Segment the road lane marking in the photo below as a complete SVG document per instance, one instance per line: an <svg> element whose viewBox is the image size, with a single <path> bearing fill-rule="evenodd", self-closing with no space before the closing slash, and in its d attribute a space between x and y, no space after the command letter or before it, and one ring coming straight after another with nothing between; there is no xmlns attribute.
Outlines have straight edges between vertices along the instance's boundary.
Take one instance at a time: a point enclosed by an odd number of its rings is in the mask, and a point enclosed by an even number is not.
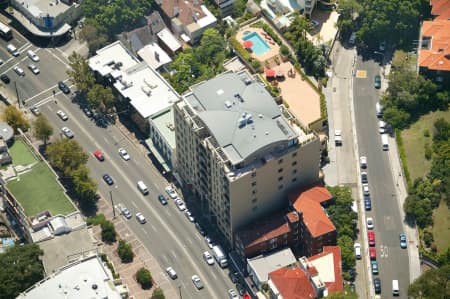
<svg viewBox="0 0 450 299"><path fill-rule="evenodd" d="M157 231L156 227L152 224L151 225L152 228L156 233Z"/></svg>
<svg viewBox="0 0 450 299"><path fill-rule="evenodd" d="M356 73L356 78L363 78L361 79L367 78L367 71L363 70L357 70Z"/></svg>
<svg viewBox="0 0 450 299"><path fill-rule="evenodd" d="M46 49L48 53L49 53L62 63L62 64L66 66L67 69L71 68L70 67L67 63L60 58L58 56L48 49Z"/></svg>
<svg viewBox="0 0 450 299"><path fill-rule="evenodd" d="M142 231L146 234L149 235L149 233L142 227L141 226Z"/></svg>
<svg viewBox="0 0 450 299"><path fill-rule="evenodd" d="M381 245L380 248L381 253L381 257L386 258L388 258L389 249L388 246Z"/></svg>

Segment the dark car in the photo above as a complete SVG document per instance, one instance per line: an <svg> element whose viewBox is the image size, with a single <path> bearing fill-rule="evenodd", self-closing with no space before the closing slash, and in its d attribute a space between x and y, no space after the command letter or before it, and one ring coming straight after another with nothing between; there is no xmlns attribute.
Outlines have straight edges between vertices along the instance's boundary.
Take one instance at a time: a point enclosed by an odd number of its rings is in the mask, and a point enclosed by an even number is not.
<svg viewBox="0 0 450 299"><path fill-rule="evenodd" d="M199 223L195 223L195 226L199 233L203 236L207 235L206 234L206 233L203 229Z"/></svg>
<svg viewBox="0 0 450 299"><path fill-rule="evenodd" d="M374 84L375 88L380 89L381 87L381 77L380 75L376 75L375 78L375 82Z"/></svg>
<svg viewBox="0 0 450 299"><path fill-rule="evenodd" d="M370 197L365 197L364 200L365 206L365 210L367 210L367 211L371 210L371 201Z"/></svg>
<svg viewBox="0 0 450 299"><path fill-rule="evenodd" d="M113 185L114 183L114 182L111 176L107 174L104 174L103 176L103 180L109 185Z"/></svg>
<svg viewBox="0 0 450 299"><path fill-rule="evenodd" d="M58 84L59 89L65 94L69 94L70 93L70 89L69 88L63 81L59 81Z"/></svg>
<svg viewBox="0 0 450 299"><path fill-rule="evenodd" d="M374 284L375 293L378 294L382 293L381 292L381 282L380 278L376 277L378 278L374 278L373 282Z"/></svg>
<svg viewBox="0 0 450 299"><path fill-rule="evenodd" d="M93 115L92 111L87 107L85 107L84 106L83 111L87 117L92 117Z"/></svg>
<svg viewBox="0 0 450 299"><path fill-rule="evenodd" d="M167 205L168 202L167 202L166 198L162 195L160 195L162 194L158 195L158 199L162 205Z"/></svg>
<svg viewBox="0 0 450 299"><path fill-rule="evenodd" d="M6 74L2 74L0 77L0 78L5 84L9 84L10 83L10 79L8 75Z"/></svg>

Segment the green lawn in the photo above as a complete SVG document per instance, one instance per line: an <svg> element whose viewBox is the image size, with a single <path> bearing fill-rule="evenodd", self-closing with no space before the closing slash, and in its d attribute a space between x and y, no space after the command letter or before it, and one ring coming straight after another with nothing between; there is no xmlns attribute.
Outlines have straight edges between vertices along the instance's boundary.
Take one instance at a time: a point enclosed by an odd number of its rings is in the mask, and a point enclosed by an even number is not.
<svg viewBox="0 0 450 299"><path fill-rule="evenodd" d="M10 152L12 157L13 163L15 165L23 165L23 166L31 164L37 161L33 154L30 151L23 141L19 139L16 139L14 143L9 149Z"/></svg>
<svg viewBox="0 0 450 299"><path fill-rule="evenodd" d="M7 183L7 187L21 204L25 211L27 216L31 216L48 209L52 215L61 214L66 215L76 210L70 200L65 196L64 191L58 183L57 184L56 178L52 171L48 168L46 164L41 162L33 167L31 171L24 174L20 175L20 180L12 180Z"/></svg>
<svg viewBox="0 0 450 299"><path fill-rule="evenodd" d="M434 215L433 236L438 249L438 253L445 252L450 245L449 241L450 239L450 211L448 208L446 203L442 200L440 203L439 207L435 210Z"/></svg>
<svg viewBox="0 0 450 299"><path fill-rule="evenodd" d="M422 117L407 130L402 131L402 137L409 170L412 182L419 177L423 177L427 175L431 166L431 160L426 160L424 147L426 143L432 145L432 139L434 127L433 124L439 118L444 118L448 121L450 121L450 110L448 111L439 111L430 113ZM425 138L424 134L424 130L429 130L430 136Z"/></svg>

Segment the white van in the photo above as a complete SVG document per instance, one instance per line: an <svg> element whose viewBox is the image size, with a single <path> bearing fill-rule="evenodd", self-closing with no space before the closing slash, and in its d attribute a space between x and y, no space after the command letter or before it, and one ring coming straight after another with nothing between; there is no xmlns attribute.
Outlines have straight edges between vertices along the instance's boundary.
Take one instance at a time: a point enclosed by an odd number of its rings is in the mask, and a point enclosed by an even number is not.
<svg viewBox="0 0 450 299"><path fill-rule="evenodd" d="M138 181L137 184L137 186L139 190L143 195L147 195L149 192L146 185L142 182L144 181Z"/></svg>
<svg viewBox="0 0 450 299"><path fill-rule="evenodd" d="M361 244L359 243L355 243L354 246L355 251L355 255L357 259L361 259L362 255L361 257Z"/></svg>
<svg viewBox="0 0 450 299"><path fill-rule="evenodd" d="M14 56L16 57L20 55L20 53L16 47L12 44L8 44L7 47L8 52Z"/></svg>
<svg viewBox="0 0 450 299"><path fill-rule="evenodd" d="M399 284L398 280L392 280L392 293L394 296L398 296L400 295Z"/></svg>
<svg viewBox="0 0 450 299"><path fill-rule="evenodd" d="M388 135L389 134L381 134L382 147L383 151L385 151L389 150Z"/></svg>

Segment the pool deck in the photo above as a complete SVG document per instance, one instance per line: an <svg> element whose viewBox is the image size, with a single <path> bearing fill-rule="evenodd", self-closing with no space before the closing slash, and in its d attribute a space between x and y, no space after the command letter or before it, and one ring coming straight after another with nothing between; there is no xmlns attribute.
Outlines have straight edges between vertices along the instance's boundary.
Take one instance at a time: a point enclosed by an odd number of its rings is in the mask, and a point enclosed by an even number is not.
<svg viewBox="0 0 450 299"><path fill-rule="evenodd" d="M265 38L265 33L268 38L270 36L261 28L254 28L249 26L251 25L247 25L242 28L238 31L236 35L236 39L240 42L243 43L244 32L249 31L258 33L261 38L265 41L270 48L269 50L261 55L257 55L254 53L250 53L252 57L258 60L263 63L268 59L269 59L279 54L279 45L275 43L272 39Z"/></svg>

